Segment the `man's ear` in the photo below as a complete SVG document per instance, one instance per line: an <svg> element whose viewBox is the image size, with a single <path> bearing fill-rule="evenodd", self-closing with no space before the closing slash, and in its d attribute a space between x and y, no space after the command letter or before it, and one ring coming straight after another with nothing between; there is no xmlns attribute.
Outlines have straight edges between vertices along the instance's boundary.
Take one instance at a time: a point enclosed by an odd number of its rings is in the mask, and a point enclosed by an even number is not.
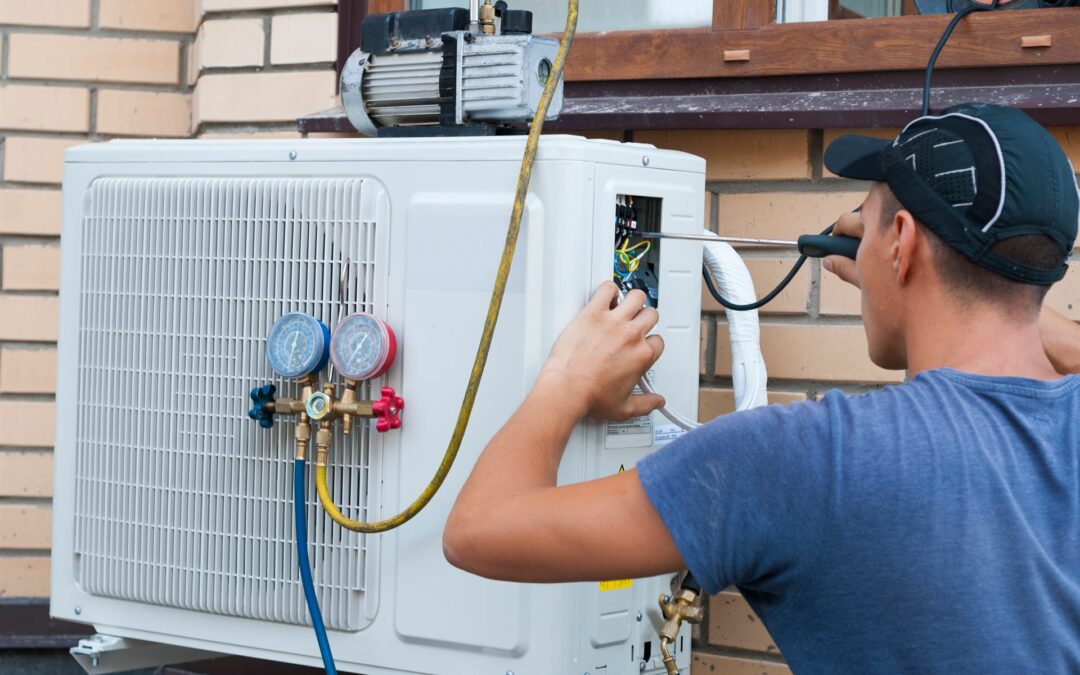
<svg viewBox="0 0 1080 675"><path fill-rule="evenodd" d="M898 283L902 286L908 283L913 263L920 251L920 234L915 220L911 213L905 209L900 209L894 217L893 225L896 231L896 238L893 243L891 254L891 260Z"/></svg>

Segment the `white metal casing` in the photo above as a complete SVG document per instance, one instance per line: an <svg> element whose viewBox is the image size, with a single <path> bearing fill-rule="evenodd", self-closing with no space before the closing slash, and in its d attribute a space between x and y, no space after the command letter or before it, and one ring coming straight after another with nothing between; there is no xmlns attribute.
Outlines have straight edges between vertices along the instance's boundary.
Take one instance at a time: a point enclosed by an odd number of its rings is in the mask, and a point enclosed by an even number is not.
<svg viewBox="0 0 1080 675"><path fill-rule="evenodd" d="M511 207L524 137L476 139L233 141L118 141L68 150L65 163L52 598L53 616L90 624L110 635L318 666L318 650L303 608L291 545L291 424L266 432L245 417L248 388L271 381L294 394L272 374L265 356L265 333L277 312L302 308L333 325L336 269L324 257L354 245L366 256L364 298L350 297L350 309L365 306L392 325L400 341L397 362L373 387L392 386L407 400L404 429L377 436L356 456L336 438L330 465L356 460L356 466L331 472L331 487L346 503L362 501L349 515L374 519L394 514L424 489L446 448L479 337ZM656 601L671 579L636 580L629 588L601 591L599 584L526 585L487 581L453 569L441 554L441 532L448 510L482 447L523 399L558 334L611 272L616 194L663 198L663 231L697 234L703 220L704 160L643 145L549 135L541 141L517 254L486 373L460 456L443 490L423 513L398 531L366 538L336 529L308 495L316 581L328 618L347 628L329 631L340 670L375 674L536 675L638 673L644 644L652 641L646 672L662 672L656 631L662 622ZM653 378L671 406L693 417L697 408L701 243L665 240L660 257L660 332L667 345ZM560 472L561 484L613 474L655 449L653 436L619 437L602 422L582 422L572 435ZM369 240L341 244L347 189L358 189L355 219ZM320 583L359 571L364 578L342 591ZM256 578L251 566L288 575L287 583ZM351 535L362 538L349 555L332 556ZM679 644L679 664L689 667L689 631ZM186 532L185 512L203 513ZM193 556L186 568L173 560L184 553ZM252 543L248 531L271 533ZM88 580L88 568L110 577ZM315 283L306 278L329 266ZM655 414L657 432L667 424Z"/></svg>

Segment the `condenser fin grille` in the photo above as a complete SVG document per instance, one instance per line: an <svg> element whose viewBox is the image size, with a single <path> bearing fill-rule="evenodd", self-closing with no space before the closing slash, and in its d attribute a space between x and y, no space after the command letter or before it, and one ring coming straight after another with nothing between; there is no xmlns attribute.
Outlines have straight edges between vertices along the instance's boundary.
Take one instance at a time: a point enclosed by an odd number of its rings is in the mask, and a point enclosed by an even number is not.
<svg viewBox="0 0 1080 675"><path fill-rule="evenodd" d="M269 431L246 418L250 388L278 382L281 396L297 396L298 386L283 383L269 370L264 340L275 320L288 311L308 312L332 327L340 312L375 311L376 231L385 195L377 183L358 178L263 179L249 178L102 178L94 182L85 196L82 242L76 461L75 577L90 594L218 614L299 624L309 623L297 570L292 512L293 424L284 417ZM316 507L313 485L309 485L308 513L314 576L328 627L357 631L367 625L364 585L372 579L365 536L339 529ZM330 480L339 504L353 518L367 518L371 434L361 422L348 440L336 431ZM345 305L337 303L344 261L350 260Z"/></svg>

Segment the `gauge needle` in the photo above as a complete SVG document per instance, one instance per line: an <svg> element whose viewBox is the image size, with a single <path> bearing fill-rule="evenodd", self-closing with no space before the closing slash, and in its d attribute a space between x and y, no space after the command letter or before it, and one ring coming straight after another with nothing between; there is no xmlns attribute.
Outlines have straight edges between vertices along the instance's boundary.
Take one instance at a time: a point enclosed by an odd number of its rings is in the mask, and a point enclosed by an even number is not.
<svg viewBox="0 0 1080 675"><path fill-rule="evenodd" d="M290 348L290 357L295 357L299 334L298 332L294 332L294 336Z"/></svg>
<svg viewBox="0 0 1080 675"><path fill-rule="evenodd" d="M365 342L369 339L370 335L365 333L350 357L350 361L355 358L362 348Z"/></svg>

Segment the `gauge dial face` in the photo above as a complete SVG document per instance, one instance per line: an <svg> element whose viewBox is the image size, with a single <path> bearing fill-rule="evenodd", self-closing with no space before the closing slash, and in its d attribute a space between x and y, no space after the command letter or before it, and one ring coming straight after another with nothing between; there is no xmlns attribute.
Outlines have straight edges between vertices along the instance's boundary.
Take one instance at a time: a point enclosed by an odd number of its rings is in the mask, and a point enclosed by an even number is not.
<svg viewBox="0 0 1080 675"><path fill-rule="evenodd" d="M280 376L291 378L301 377L320 370L325 364L328 345L328 331L324 325L313 317L302 313L291 313L283 316L273 325L268 340L268 354L271 366Z"/></svg>
<svg viewBox="0 0 1080 675"><path fill-rule="evenodd" d="M385 323L370 314L358 313L346 317L337 326L331 346L331 357L337 370L348 380L361 381L380 376L390 367L396 351L396 343L393 333Z"/></svg>

